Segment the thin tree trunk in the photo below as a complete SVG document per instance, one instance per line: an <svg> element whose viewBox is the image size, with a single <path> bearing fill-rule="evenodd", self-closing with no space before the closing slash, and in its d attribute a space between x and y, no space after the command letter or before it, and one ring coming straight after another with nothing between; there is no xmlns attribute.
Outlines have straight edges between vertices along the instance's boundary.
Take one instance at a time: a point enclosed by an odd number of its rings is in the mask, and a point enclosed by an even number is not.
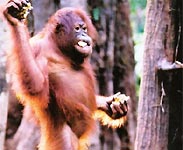
<svg viewBox="0 0 183 150"><path fill-rule="evenodd" d="M97 43L93 51L92 58L92 63L97 76L98 84L98 88L99 86L98 92L99 94L108 96L113 94L113 76L114 54L114 37L115 25L114 27L115 19L115 13L114 9L116 8L116 1L106 0L99 1L95 0L88 1L90 13L92 17L92 20L98 32L99 36ZM99 136L100 140L100 149L103 150L107 150L120 149L120 142L115 132L110 128L110 129L104 126L101 126L101 131Z"/></svg>
<svg viewBox="0 0 183 150"><path fill-rule="evenodd" d="M134 46L132 38L132 31L131 29L129 15L130 17L130 10L129 3L128 1L118 0L116 4L116 9L115 30L115 34L114 38L115 42L114 53L114 66L113 70L114 86L114 93L120 91L120 92L130 96L130 100L128 103L130 110L129 108L128 117L128 122L127 126L118 129L117 132L120 138L121 144L121 150L131 149L133 150L134 143L135 139L136 123L136 107L137 102L135 88L135 82L134 69L135 65L134 56L134 50L133 46Z"/></svg>

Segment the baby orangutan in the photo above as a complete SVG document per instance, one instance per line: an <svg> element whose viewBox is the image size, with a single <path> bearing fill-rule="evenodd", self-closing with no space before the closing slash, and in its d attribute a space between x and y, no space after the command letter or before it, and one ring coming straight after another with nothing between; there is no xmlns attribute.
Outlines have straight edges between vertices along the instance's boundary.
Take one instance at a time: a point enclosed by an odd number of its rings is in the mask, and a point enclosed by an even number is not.
<svg viewBox="0 0 183 150"><path fill-rule="evenodd" d="M89 18L85 12L78 9L68 8L60 9L51 17L43 30L32 38L29 37L28 30L24 22L29 10L32 8L29 1L25 0L10 0L6 6L4 11L4 15L8 23L11 30L12 40L12 49L8 58L8 69L11 76L12 88L19 100L24 105L29 105L35 113L36 117L38 118L41 129L41 137L39 146L39 150L87 150L87 138L95 128L95 118L98 118L103 124L113 126L115 127L120 126L124 123L127 110L127 105L126 101L129 99L125 95L119 94L109 97L95 96L95 78L89 61L92 50L93 41L96 40L96 31Z"/></svg>

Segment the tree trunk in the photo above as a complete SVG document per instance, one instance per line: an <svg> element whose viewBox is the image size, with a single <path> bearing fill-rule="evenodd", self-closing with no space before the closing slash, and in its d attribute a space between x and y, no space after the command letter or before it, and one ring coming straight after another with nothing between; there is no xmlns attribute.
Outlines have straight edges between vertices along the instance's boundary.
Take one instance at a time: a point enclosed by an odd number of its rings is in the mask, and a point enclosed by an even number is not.
<svg viewBox="0 0 183 150"><path fill-rule="evenodd" d="M133 46L134 46L132 38L132 31L131 29L129 15L130 17L130 12L129 1L117 0L116 6L116 10L115 29L115 34L114 39L115 43L114 52L114 58L113 77L114 93L120 91L120 92L130 96L130 100L128 103L130 110L129 108L128 117L128 125L123 128L118 128L117 132L120 138L121 144L121 150L131 149L133 150L135 138L136 124L136 111L137 101L135 89L135 82L134 69L135 65L134 56L134 50Z"/></svg>
<svg viewBox="0 0 183 150"><path fill-rule="evenodd" d="M57 0L52 1L48 0L41 0L35 1L37 0L32 0L32 4L34 9L33 8L34 16L34 23L35 33L39 32L44 26L48 20L49 17L54 14L56 10L60 8L59 0L58 1L57 3Z"/></svg>
<svg viewBox="0 0 183 150"><path fill-rule="evenodd" d="M179 73L175 73L180 66L175 65L175 61L174 57L177 50L176 51L175 41L172 39L179 39L175 35L175 30L173 27L176 22L172 22L172 19L170 15L173 10L170 4L171 0L149 0L147 4L147 11L145 31L145 44L143 60L143 72L140 90L139 105L138 111L137 128L137 134L135 144L135 150L164 150L168 149L168 142L169 144L173 141L168 141L168 133L170 133L169 126L169 109L171 113L172 107L171 103L176 103L177 106L182 104L182 90L181 85L182 77ZM175 114L175 112L172 112L175 115L179 116L178 124L177 126L177 130L174 134L178 131L182 134L182 130L180 126L182 121L181 116L182 108L177 107L179 114ZM172 70L169 72L175 72L167 74L167 70ZM176 145L176 149L181 145ZM177 42L177 46L181 42ZM182 48L181 51L182 54Z"/></svg>
<svg viewBox="0 0 183 150"><path fill-rule="evenodd" d="M123 127L116 130L109 129L102 126L101 129L100 139L101 143L101 150L107 150L120 149L122 150L134 148L129 145L131 140L133 144L135 133L135 123L136 121L134 113L135 113L136 102L135 92L134 69L134 57L132 35L130 26L129 15L129 5L128 1L115 0L115 1L108 0L92 1L88 0L89 8L92 20L97 29L99 36L99 38L93 52L92 59L92 63L97 76L99 88L99 93L103 95L110 95L117 92L126 93L124 94L130 95L131 99L129 105L130 108L132 108L129 114L128 126ZM129 134L127 128L132 131L129 139Z"/></svg>
<svg viewBox="0 0 183 150"><path fill-rule="evenodd" d="M166 86L166 92L169 99L169 121L168 140L168 150L174 150L176 146L176 150L182 150L183 148L183 130L182 126L183 120L183 100L183 69L180 68L173 68L175 69L170 69L163 72L161 69L161 73L163 73L163 79L162 80ZM170 25L169 30L168 30L171 36L170 41L167 42L174 51L173 56L173 62L178 63L176 62L183 63L183 59L182 38L182 26L183 22L182 21L183 17L182 6L182 0L171 0L170 3ZM181 64L182 68L183 68L183 64ZM166 78L164 78L165 75Z"/></svg>
<svg viewBox="0 0 183 150"><path fill-rule="evenodd" d="M98 82L98 92L99 94L108 96L113 94L113 76L114 54L114 31L115 15L114 10L116 1L111 1L99 0L101 1L94 0L88 1L89 6L89 10L92 17L92 21L94 24L98 32L99 36L97 43L93 51L92 58L92 64L96 73ZM100 150L107 150L120 149L120 142L116 134L111 128L109 130L108 128L104 126L100 126L100 128L101 128L99 137L100 141Z"/></svg>

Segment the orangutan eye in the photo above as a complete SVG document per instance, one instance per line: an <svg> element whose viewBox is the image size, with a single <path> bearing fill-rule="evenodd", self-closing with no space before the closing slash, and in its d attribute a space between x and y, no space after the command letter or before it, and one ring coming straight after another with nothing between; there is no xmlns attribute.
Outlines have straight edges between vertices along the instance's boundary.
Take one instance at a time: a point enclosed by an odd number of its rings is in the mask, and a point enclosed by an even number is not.
<svg viewBox="0 0 183 150"><path fill-rule="evenodd" d="M83 27L84 32L87 32L87 27Z"/></svg>
<svg viewBox="0 0 183 150"><path fill-rule="evenodd" d="M77 25L75 28L75 32L76 30L78 32L80 29L79 25L78 27Z"/></svg>

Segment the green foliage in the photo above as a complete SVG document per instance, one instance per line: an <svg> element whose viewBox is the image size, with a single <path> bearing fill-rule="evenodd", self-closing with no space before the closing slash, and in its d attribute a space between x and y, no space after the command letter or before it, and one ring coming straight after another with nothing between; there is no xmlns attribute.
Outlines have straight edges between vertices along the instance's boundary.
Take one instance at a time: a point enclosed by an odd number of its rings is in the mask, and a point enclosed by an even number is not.
<svg viewBox="0 0 183 150"><path fill-rule="evenodd" d="M137 97L139 94L140 83L142 71L142 56L144 48L144 40L143 36L144 30L145 16L146 0L130 0L130 13L131 23L133 31L133 38L135 45L134 44L135 56L135 60L136 64L135 67L136 83L136 87Z"/></svg>
<svg viewBox="0 0 183 150"><path fill-rule="evenodd" d="M93 18L95 21L99 21L100 11L101 10L97 7L95 8L94 8L92 12L93 16Z"/></svg>
<svg viewBox="0 0 183 150"><path fill-rule="evenodd" d="M133 31L139 33L143 33L144 31L145 14L146 2L146 0L130 0L131 16L132 23L133 27Z"/></svg>
<svg viewBox="0 0 183 150"><path fill-rule="evenodd" d="M130 0L131 13L135 13L137 9L145 9L146 5L146 0Z"/></svg>

